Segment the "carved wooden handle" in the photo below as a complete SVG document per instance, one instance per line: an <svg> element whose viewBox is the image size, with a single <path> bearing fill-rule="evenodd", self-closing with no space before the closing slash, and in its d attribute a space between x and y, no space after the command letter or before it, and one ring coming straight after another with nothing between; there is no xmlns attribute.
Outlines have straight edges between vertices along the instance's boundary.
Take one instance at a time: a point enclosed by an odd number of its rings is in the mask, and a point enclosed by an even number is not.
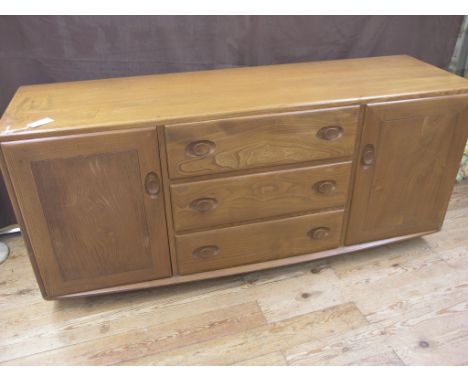
<svg viewBox="0 0 468 382"><path fill-rule="evenodd" d="M195 200L190 203L190 207L194 210L203 213L213 210L217 205L217 200L214 198L201 198Z"/></svg>
<svg viewBox="0 0 468 382"><path fill-rule="evenodd" d="M323 181L318 182L314 185L314 189L319 193L322 194L329 194L333 192L336 188L336 182L332 180L325 180Z"/></svg>
<svg viewBox="0 0 468 382"><path fill-rule="evenodd" d="M186 150L187 154L191 156L198 157L204 157L209 155L214 152L216 146L215 143L209 140L202 140L198 141L192 142L191 143L187 145Z"/></svg>
<svg viewBox="0 0 468 382"><path fill-rule="evenodd" d="M373 164L375 157L375 150L373 145L371 144L367 144L364 148L362 154L362 164L365 166L370 166Z"/></svg>
<svg viewBox="0 0 468 382"><path fill-rule="evenodd" d="M160 191L160 179L158 175L154 172L151 172L146 175L145 180L145 189L148 195L152 197L156 197L159 195Z"/></svg>
<svg viewBox="0 0 468 382"><path fill-rule="evenodd" d="M192 255L196 257L204 259L209 258L216 256L219 252L219 247L215 245L209 245L207 246L203 246L196 249L192 252Z"/></svg>
<svg viewBox="0 0 468 382"><path fill-rule="evenodd" d="M327 126L322 128L317 132L317 136L319 139L326 140L333 140L337 139L341 137L343 133L343 128L340 126Z"/></svg>
<svg viewBox="0 0 468 382"><path fill-rule="evenodd" d="M312 229L308 234L311 238L315 240L319 240L324 239L330 236L331 232L331 229L328 227L317 227L319 228Z"/></svg>

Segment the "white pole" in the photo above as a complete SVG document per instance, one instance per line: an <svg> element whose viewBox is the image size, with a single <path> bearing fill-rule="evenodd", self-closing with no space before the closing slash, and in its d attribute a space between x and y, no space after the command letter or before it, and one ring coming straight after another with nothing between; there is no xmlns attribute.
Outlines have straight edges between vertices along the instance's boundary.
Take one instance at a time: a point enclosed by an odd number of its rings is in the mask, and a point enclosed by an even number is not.
<svg viewBox="0 0 468 382"><path fill-rule="evenodd" d="M0 242L0 264L4 262L8 257L9 253L9 249L7 245L2 242Z"/></svg>

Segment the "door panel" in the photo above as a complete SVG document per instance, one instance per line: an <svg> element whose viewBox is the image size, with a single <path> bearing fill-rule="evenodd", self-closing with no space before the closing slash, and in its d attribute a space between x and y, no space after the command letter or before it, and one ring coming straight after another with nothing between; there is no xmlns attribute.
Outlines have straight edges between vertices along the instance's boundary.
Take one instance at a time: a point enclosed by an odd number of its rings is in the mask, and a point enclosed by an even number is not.
<svg viewBox="0 0 468 382"><path fill-rule="evenodd" d="M18 202L24 217L26 228L34 250L34 254L48 297L171 276L163 197L160 193L160 169L156 129L140 129L142 130L92 134L57 138L22 141L2 144L3 149L13 185L18 196Z"/></svg>
<svg viewBox="0 0 468 382"><path fill-rule="evenodd" d="M467 108L468 104L468 95L449 97L371 104L366 109L365 123L360 146L360 156L356 175L346 239L347 245L414 233L439 229L442 224L467 136L468 128Z"/></svg>

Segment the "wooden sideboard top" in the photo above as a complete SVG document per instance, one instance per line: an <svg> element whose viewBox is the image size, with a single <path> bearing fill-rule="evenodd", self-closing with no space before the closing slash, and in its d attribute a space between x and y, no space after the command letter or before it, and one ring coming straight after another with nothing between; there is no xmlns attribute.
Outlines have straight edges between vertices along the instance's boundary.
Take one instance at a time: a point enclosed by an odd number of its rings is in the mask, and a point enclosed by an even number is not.
<svg viewBox="0 0 468 382"><path fill-rule="evenodd" d="M12 140L74 132L84 129L88 131L101 130L106 127L126 127L152 123L180 122L283 110L298 110L323 106L337 106L376 101L392 100L462 93L468 92L468 81L462 78L409 56L392 56L226 69L84 81L24 86L19 88L0 121L0 141ZM27 124L47 117L52 118L53 122L34 129L23 130ZM5 130L14 131L10 134L5 134Z"/></svg>

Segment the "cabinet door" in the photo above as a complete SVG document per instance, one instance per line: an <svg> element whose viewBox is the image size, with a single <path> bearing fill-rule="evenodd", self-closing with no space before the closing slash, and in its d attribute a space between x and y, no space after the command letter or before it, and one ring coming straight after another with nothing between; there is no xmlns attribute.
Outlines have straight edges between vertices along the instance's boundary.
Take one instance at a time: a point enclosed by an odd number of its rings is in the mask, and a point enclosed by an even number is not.
<svg viewBox="0 0 468 382"><path fill-rule="evenodd" d="M360 155L356 173L346 240L346 244L351 244L440 229L443 221L467 137L468 129L467 109L468 105L468 95L395 102L370 104L366 110L365 122L360 145Z"/></svg>
<svg viewBox="0 0 468 382"><path fill-rule="evenodd" d="M2 143L2 149L24 223L32 248L34 258L47 296L52 297L70 293L91 290L170 276L171 272L160 170L157 135L155 129L141 129L106 133L99 133Z"/></svg>

